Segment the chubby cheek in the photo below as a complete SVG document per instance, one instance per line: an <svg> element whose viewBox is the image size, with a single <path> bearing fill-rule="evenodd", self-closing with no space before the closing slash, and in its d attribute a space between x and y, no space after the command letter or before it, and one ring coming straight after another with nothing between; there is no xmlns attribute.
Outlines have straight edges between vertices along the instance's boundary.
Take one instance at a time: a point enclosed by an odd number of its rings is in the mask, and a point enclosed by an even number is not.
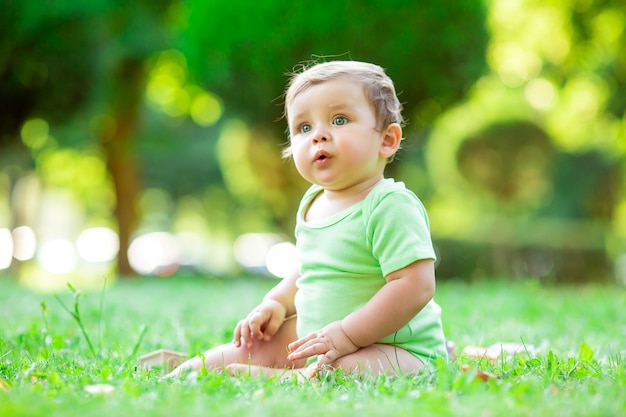
<svg viewBox="0 0 626 417"><path fill-rule="evenodd" d="M308 173L305 154L304 156L302 152L298 152L298 150L294 149L292 155L293 160L296 168L299 173L303 176L306 176L307 171Z"/></svg>
<svg viewBox="0 0 626 417"><path fill-rule="evenodd" d="M308 156L304 155L302 152L298 152L294 150L293 156L293 162L296 167L296 169L305 180L310 180L311 170L311 165Z"/></svg>

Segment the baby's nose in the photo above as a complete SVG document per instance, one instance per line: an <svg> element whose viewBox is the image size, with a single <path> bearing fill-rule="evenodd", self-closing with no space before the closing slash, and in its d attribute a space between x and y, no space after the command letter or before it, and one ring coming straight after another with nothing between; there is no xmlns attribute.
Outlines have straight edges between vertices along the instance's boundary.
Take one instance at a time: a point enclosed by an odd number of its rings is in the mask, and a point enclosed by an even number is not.
<svg viewBox="0 0 626 417"><path fill-rule="evenodd" d="M318 129L313 136L313 143L324 142L330 139L330 136L327 131L326 131L322 129Z"/></svg>

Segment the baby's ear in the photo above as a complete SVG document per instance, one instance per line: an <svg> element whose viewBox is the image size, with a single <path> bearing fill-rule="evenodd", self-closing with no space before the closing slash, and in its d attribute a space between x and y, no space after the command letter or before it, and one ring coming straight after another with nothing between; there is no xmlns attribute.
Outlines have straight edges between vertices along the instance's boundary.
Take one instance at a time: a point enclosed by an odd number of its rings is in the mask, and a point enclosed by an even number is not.
<svg viewBox="0 0 626 417"><path fill-rule="evenodd" d="M402 139L402 130L401 126L397 123L392 123L386 127L383 133L383 139L381 143L380 152L380 156L387 159L391 158L398 150L400 146Z"/></svg>

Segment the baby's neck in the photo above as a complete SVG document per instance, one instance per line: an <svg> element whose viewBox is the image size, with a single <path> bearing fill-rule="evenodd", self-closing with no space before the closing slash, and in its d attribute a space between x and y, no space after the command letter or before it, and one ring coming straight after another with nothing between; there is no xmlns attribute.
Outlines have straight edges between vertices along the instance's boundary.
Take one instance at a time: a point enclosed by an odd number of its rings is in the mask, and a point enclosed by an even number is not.
<svg viewBox="0 0 626 417"><path fill-rule="evenodd" d="M374 181L359 184L359 186L344 190L331 190L325 189L317 195L311 203L307 211L305 218L306 221L315 221L330 217L364 200L371 190L384 179L382 176Z"/></svg>

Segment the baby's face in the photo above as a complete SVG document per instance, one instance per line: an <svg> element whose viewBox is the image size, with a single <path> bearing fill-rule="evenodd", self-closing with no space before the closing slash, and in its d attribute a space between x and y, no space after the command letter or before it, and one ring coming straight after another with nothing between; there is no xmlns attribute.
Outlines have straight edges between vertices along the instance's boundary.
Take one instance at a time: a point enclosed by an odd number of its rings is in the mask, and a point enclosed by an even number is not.
<svg viewBox="0 0 626 417"><path fill-rule="evenodd" d="M376 119L373 108L366 96L362 85L349 79L340 78L314 85L293 98L287 109L292 152L295 164L301 175L310 182L331 190L340 190L348 188L382 174L386 161L380 154L383 133L376 131Z"/></svg>

